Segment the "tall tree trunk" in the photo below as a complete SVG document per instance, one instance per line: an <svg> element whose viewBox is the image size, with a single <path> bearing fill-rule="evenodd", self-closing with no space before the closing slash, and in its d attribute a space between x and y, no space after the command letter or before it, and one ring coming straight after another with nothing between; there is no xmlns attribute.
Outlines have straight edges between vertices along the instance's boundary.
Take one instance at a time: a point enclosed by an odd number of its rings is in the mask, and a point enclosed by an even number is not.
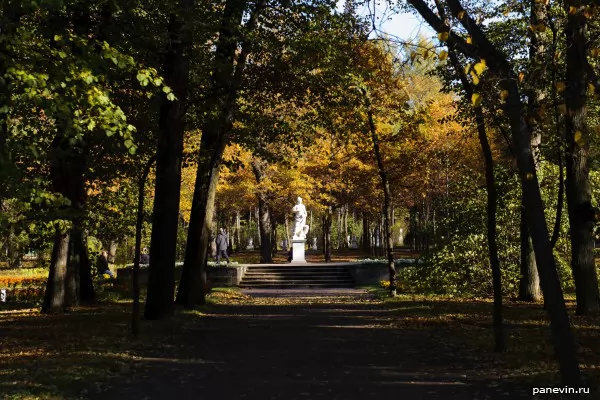
<svg viewBox="0 0 600 400"><path fill-rule="evenodd" d="M260 263L272 263L272 239L270 223L271 219L267 203L267 199L265 194L262 190L258 190L257 192L259 215L258 221L260 236L260 255L261 253ZM255 158L252 162L252 168L257 184L260 185L264 178L266 162Z"/></svg>
<svg viewBox="0 0 600 400"><path fill-rule="evenodd" d="M207 174L197 175L192 204L192 213L190 218L184 263L177 294L176 303L189 307L199 304L205 304L206 276L205 268L207 264L211 238L211 227L214 214L214 202L219 175L219 166L217 165ZM206 156L211 151L205 147L199 150L202 155Z"/></svg>
<svg viewBox="0 0 600 400"><path fill-rule="evenodd" d="M481 28L462 6L459 0L445 0L453 15L470 34L473 42L472 46L452 32L448 32L448 28L440 18L436 16L423 0L407 0L438 33L448 33L448 45L455 47L471 57L485 59L490 72L499 78L499 87L508 93L504 110L510 124L513 143L514 143L521 185L524 196L527 221L532 239L546 306L551 325L552 339L559 365L563 384L570 386L580 386L581 378L575 347L575 341L572 333L554 258L550 244L548 228L545 219L543 204L531 148L531 136L526 124L521 95L517 84L518 80L511 65L506 58L489 40Z"/></svg>
<svg viewBox="0 0 600 400"><path fill-rule="evenodd" d="M71 270L73 270L78 289L76 292L81 303L88 304L94 303L96 299L92 276L92 268L87 249L86 238L81 226L76 222L71 232L70 243L71 256L69 262L73 264Z"/></svg>
<svg viewBox="0 0 600 400"><path fill-rule="evenodd" d="M490 265L492 272L492 278L494 298L493 313L494 341L494 350L498 352L503 352L506 348L506 344L503 326L503 307L501 273L500 261L498 253L497 236L497 191L494 173L493 157L486 130L484 114L481 106L474 107L475 120L480 144L485 165L486 186L487 196L487 231L488 253ZM463 68L461 66L455 53L454 49L450 48L449 53L450 59L457 74L460 78L466 93L469 98L473 96L473 88L467 78ZM528 234L525 238L529 238Z"/></svg>
<svg viewBox="0 0 600 400"><path fill-rule="evenodd" d="M243 249L243 247L241 239L241 218L239 210L237 211L236 212L236 241L237 243L236 248L236 252L237 252Z"/></svg>
<svg viewBox="0 0 600 400"><path fill-rule="evenodd" d="M147 319L160 319L173 314L173 302L175 286L175 269L179 212L182 155L185 126L186 102L189 83L189 62L187 53L191 43L191 25L185 20L194 12L194 0L180 0L177 11L171 14L168 29L169 38L164 67L164 75L166 83L173 91L177 99L170 102L163 93L159 117L159 134L156 163L156 182L150 250L150 262L148 274L148 288L144 314Z"/></svg>
<svg viewBox="0 0 600 400"><path fill-rule="evenodd" d="M381 244L385 238L386 242L385 247L386 251L389 275L389 282L390 296L394 297L397 291L396 282L396 272L393 254L393 240L391 228L391 212L392 208L391 203L391 191L387 175L379 145L379 140L374 120L371 102L368 94L365 89L361 89L366 104L368 120L374 153L376 160L379 175L381 180L384 196L384 208L383 212L384 238L380 237Z"/></svg>
<svg viewBox="0 0 600 400"><path fill-rule="evenodd" d="M205 277L206 251L212 218L214 211L214 201L222 157L233 126L233 114L244 72L247 58L253 44L248 38L257 25L257 20L265 5L265 0L260 0L250 14L246 24L242 27L242 19L246 8L247 0L227 0L224 6L212 70L210 96L205 104L206 118L202 125L202 132L197 173L191 212L186 251L180 286L177 296L177 302L188 306L205 303L204 283ZM241 41L241 50L236 58L238 45ZM241 34L243 29L246 36Z"/></svg>
<svg viewBox="0 0 600 400"><path fill-rule="evenodd" d="M138 183L138 200L135 235L135 245L132 284L133 297L132 312L132 333L134 336L138 336L140 328L140 306L139 269L141 253L142 230L144 217L144 210L145 188L146 180L152 166L156 160L156 154L149 159L144 168Z"/></svg>
<svg viewBox="0 0 600 400"><path fill-rule="evenodd" d="M70 201L70 205L63 210L67 212L67 217L71 222L71 227L68 234L69 238L66 245L60 240L55 240L54 245L61 247L52 251L60 256L53 258L53 262L63 263L62 255L63 251L67 252L64 275L62 271L62 266L57 264L54 268L50 268L48 282L53 285L57 285L62 278L61 289L47 287L51 292L50 297L54 299L44 303L43 312L61 311L66 307L79 304L80 300L89 304L95 300L90 264L87 255L87 247L84 242L82 230L86 197L84 186L85 158L86 149L81 147L75 147L63 133L64 129L59 125L59 134L53 139L50 157L50 173L53 190L61 194ZM84 298L80 298L82 285ZM62 297L62 304L56 301ZM53 293L61 293L58 297Z"/></svg>
<svg viewBox="0 0 600 400"><path fill-rule="evenodd" d="M367 214L363 212L362 215L362 249L367 252L369 252L371 247L369 223L369 220Z"/></svg>
<svg viewBox="0 0 600 400"><path fill-rule="evenodd" d="M530 75L528 79L530 87L528 91L527 124L528 128L531 133L531 144L536 171L539 169L540 157L541 131L536 125L539 118L540 100L545 96L541 88L545 70L544 49L541 34L533 29L529 29L530 41L529 51ZM523 199L522 200L520 231L521 239L521 274L518 299L524 301L541 301L541 293L539 285L539 279L532 242L526 220ZM534 0L530 1L530 25L535 26L546 21L545 5L540 2Z"/></svg>
<svg viewBox="0 0 600 400"><path fill-rule="evenodd" d="M272 259L276 256L277 250L277 230L276 232L277 226L276 221L274 217L273 213L270 213L269 217L271 232L270 230L271 244L271 248L270 246L271 254L271 259Z"/></svg>
<svg viewBox="0 0 600 400"><path fill-rule="evenodd" d="M50 270L41 311L45 313L61 312L65 310L68 305L67 300L67 287L66 283L67 277L67 267L69 255L69 248L70 236L69 232L61 233L57 225L55 235L52 256L50 264Z"/></svg>
<svg viewBox="0 0 600 400"><path fill-rule="evenodd" d="M558 42L558 29L552 18L548 18L549 25L552 33L552 40L550 52L552 56L551 73L551 84L554 119L556 134L556 147L559 172L558 185L557 204L554 227L551 239L551 246L554 248L558 240L561 229L561 223L564 206L564 193L565 189L564 178L564 159L563 155L564 139L564 130L561 126L560 122L559 99L557 84L557 68L558 56L557 52Z"/></svg>
<svg viewBox="0 0 600 400"><path fill-rule="evenodd" d="M325 258L325 262L330 263L332 260L332 250L331 237L332 215L332 208L330 205L324 213L323 220L324 251Z"/></svg>
<svg viewBox="0 0 600 400"><path fill-rule="evenodd" d="M349 248L351 244L351 238L349 238L348 225L348 205L344 205L344 209L343 228L344 232L345 248Z"/></svg>
<svg viewBox="0 0 600 400"><path fill-rule="evenodd" d="M491 149L487 138L483 113L480 107L476 107L475 110L478 133L486 168L487 204L487 234L489 258L492 272L494 299L494 305L493 318L495 345L494 350L500 352L505 351L505 339L503 329L502 303L502 295L501 272L497 243L496 211L497 205L497 194L494 175L493 160Z"/></svg>
<svg viewBox="0 0 600 400"><path fill-rule="evenodd" d="M20 19L23 12L21 8L20 2L15 2L3 1L1 6L0 25L2 28L0 31L0 203L5 196L8 188L4 185L8 179L13 168L6 145L8 138L8 124L9 114L11 107L11 99L10 82L7 73L11 63L8 48L12 36L20 24Z"/></svg>
<svg viewBox="0 0 600 400"><path fill-rule="evenodd" d="M520 240L521 262L520 266L521 276L519 282L519 292L518 299L522 301L535 302L542 300L542 295L539 284L539 277L535 260L535 255L533 246L527 223L525 207L523 203L521 207L520 234Z"/></svg>
<svg viewBox="0 0 600 400"><path fill-rule="evenodd" d="M586 39L587 21L584 7L579 2L567 1L566 6L568 17L566 32L567 63L566 74L567 87L564 93L567 111L565 118L567 150L566 155L566 194L570 227L572 256L571 263L575 283L577 303L577 315L597 315L600 311L600 304L597 274L594 257L594 239L593 235L594 221L594 212L591 202L591 188L589 178L589 128L587 122L587 88L588 84Z"/></svg>

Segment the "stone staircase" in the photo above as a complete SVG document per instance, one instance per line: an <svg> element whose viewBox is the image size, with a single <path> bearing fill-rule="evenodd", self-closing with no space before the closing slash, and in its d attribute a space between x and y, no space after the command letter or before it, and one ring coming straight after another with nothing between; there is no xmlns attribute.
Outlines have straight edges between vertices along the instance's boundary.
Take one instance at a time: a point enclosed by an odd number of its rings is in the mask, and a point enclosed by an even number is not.
<svg viewBox="0 0 600 400"><path fill-rule="evenodd" d="M248 266L246 271L238 287L245 288L263 289L308 288L349 288L355 285L346 267L323 264L320 265L316 264L296 265L282 264L280 265L256 265Z"/></svg>

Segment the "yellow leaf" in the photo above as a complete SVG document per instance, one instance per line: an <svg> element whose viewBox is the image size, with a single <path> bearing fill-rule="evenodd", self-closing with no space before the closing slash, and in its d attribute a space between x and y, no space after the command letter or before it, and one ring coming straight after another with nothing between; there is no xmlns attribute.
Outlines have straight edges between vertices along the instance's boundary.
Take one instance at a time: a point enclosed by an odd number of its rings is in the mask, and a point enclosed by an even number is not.
<svg viewBox="0 0 600 400"><path fill-rule="evenodd" d="M593 84L589 83L588 86L588 90L591 95L593 95L595 92L595 86Z"/></svg>
<svg viewBox="0 0 600 400"><path fill-rule="evenodd" d="M539 32L545 32L546 30L546 25L543 23L539 23L536 27L536 31Z"/></svg>
<svg viewBox="0 0 600 400"><path fill-rule="evenodd" d="M481 59L479 63L475 64L474 67L475 72L479 75L481 75L483 71L484 71L486 67L486 63L485 59Z"/></svg>
<svg viewBox="0 0 600 400"><path fill-rule="evenodd" d="M472 38L469 34L469 36L467 36L466 41L466 43L471 44L472 44Z"/></svg>
<svg viewBox="0 0 600 400"><path fill-rule="evenodd" d="M561 115L565 115L567 113L567 109L566 104L561 104L557 106L558 110Z"/></svg>
<svg viewBox="0 0 600 400"><path fill-rule="evenodd" d="M557 90L559 93L563 92L566 88L566 86L564 82L557 82L555 86Z"/></svg>
<svg viewBox="0 0 600 400"><path fill-rule="evenodd" d="M532 180L534 176L533 173L527 173L526 175L526 179L528 180Z"/></svg>
<svg viewBox="0 0 600 400"><path fill-rule="evenodd" d="M441 32L437 34L439 41L447 41L449 37L449 32Z"/></svg>
<svg viewBox="0 0 600 400"><path fill-rule="evenodd" d="M425 50L423 56L424 60L428 59L429 55L429 51L427 50Z"/></svg>
<svg viewBox="0 0 600 400"><path fill-rule="evenodd" d="M471 64L466 64L464 68L465 75L466 74L468 74L471 68Z"/></svg>
<svg viewBox="0 0 600 400"><path fill-rule="evenodd" d="M520 72L518 78L519 82L522 82L525 76L524 72Z"/></svg>
<svg viewBox="0 0 600 400"><path fill-rule="evenodd" d="M570 6L569 9L569 14L572 15L576 14L577 10L577 7L573 6Z"/></svg>
<svg viewBox="0 0 600 400"><path fill-rule="evenodd" d="M417 55L416 52L412 51L414 52L411 52L410 57L411 63L414 63L415 59Z"/></svg>
<svg viewBox="0 0 600 400"><path fill-rule="evenodd" d="M560 51L556 51L554 55L554 60L556 63L559 59L561 55L561 52Z"/></svg>
<svg viewBox="0 0 600 400"><path fill-rule="evenodd" d="M580 131L576 131L574 135L574 140L576 144L580 147L584 147L585 143L582 132Z"/></svg>
<svg viewBox="0 0 600 400"><path fill-rule="evenodd" d="M458 14L458 18L460 19L463 19L465 17L466 13L463 9L462 12L461 10Z"/></svg>
<svg viewBox="0 0 600 400"><path fill-rule="evenodd" d="M596 48L592 49L591 48L590 52L593 57L598 57L600 54L600 49Z"/></svg>
<svg viewBox="0 0 600 400"><path fill-rule="evenodd" d="M508 98L509 94L508 90L502 90L500 93L500 97L502 101L504 101Z"/></svg>
<svg viewBox="0 0 600 400"><path fill-rule="evenodd" d="M474 85L478 85L480 80L479 79L479 78L476 73L472 70L470 73Z"/></svg>
<svg viewBox="0 0 600 400"><path fill-rule="evenodd" d="M442 61L446 59L448 55L447 51L443 50L439 53L438 57L440 61Z"/></svg>
<svg viewBox="0 0 600 400"><path fill-rule="evenodd" d="M479 107L481 104L483 100L483 98L480 94L476 93L473 93L472 96L472 103L474 107Z"/></svg>

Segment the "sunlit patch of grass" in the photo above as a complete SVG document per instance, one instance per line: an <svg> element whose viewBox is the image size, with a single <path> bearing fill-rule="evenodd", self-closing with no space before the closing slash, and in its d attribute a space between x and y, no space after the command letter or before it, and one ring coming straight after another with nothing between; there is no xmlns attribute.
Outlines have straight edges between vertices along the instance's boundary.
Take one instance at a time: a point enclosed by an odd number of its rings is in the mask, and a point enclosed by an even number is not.
<svg viewBox="0 0 600 400"><path fill-rule="evenodd" d="M15 277L33 278L34 277L48 277L48 268L20 268L6 269L2 268L0 271L0 276Z"/></svg>

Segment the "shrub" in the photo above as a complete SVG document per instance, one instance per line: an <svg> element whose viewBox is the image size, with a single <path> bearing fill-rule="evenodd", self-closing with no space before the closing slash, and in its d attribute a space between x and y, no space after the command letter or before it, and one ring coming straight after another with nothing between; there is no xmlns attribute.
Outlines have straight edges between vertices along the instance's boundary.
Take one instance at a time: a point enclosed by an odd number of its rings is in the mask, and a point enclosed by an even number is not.
<svg viewBox="0 0 600 400"><path fill-rule="evenodd" d="M43 298L47 278L41 277L32 278L5 276L0 276L0 289L7 289L7 302L20 302L39 301Z"/></svg>

